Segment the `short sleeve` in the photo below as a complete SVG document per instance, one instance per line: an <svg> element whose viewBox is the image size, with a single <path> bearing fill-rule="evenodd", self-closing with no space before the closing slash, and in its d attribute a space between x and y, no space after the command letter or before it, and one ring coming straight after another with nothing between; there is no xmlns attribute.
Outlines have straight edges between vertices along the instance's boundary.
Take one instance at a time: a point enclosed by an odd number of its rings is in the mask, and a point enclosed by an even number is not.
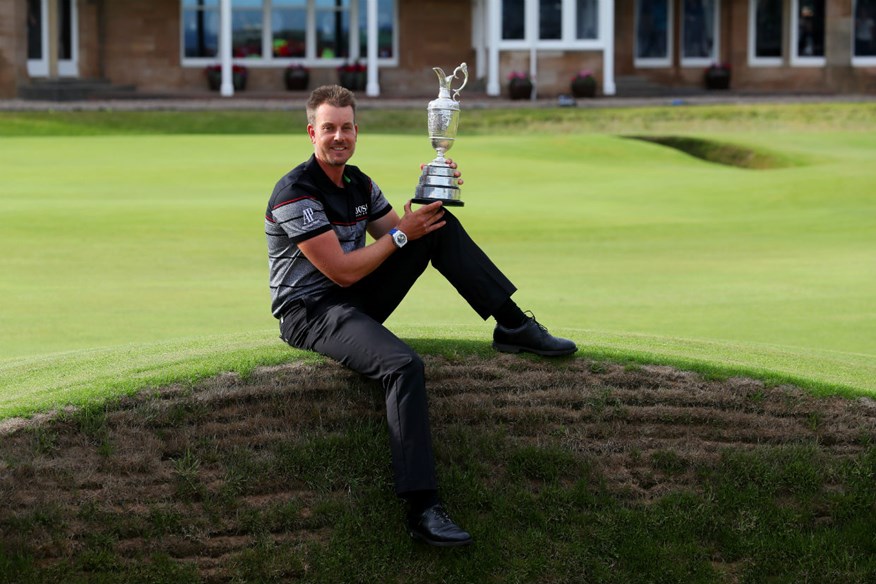
<svg viewBox="0 0 876 584"><path fill-rule="evenodd" d="M274 221L288 236L295 243L312 238L331 229L324 207L320 202L310 195L299 195L291 194L288 199L277 202L270 211Z"/></svg>

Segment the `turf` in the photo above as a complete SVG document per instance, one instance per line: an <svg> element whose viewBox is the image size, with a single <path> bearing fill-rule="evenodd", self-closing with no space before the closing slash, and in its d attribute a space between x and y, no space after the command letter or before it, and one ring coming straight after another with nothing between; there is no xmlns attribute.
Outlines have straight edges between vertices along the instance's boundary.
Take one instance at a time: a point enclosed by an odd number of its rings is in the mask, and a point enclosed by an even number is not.
<svg viewBox="0 0 876 584"><path fill-rule="evenodd" d="M536 131L557 121L533 112L529 132L473 132L453 148L464 174L462 217L471 233L520 288L515 298L555 332L575 338L586 354L683 364L722 373L745 372L831 391L876 392L876 270L876 173L871 164L876 148L872 107L853 129L846 106L825 107L824 117L808 124L798 112L772 108L732 115L722 109L605 112L611 132L599 130L598 114L581 115L579 132L564 118L557 132ZM270 313L261 220L272 184L289 168L310 154L305 134L136 135L136 122L115 135L8 137L0 141L0 271L2 416L84 401L143 384L183 379L295 357L279 343ZM471 340L482 351L490 331L437 275L428 274L389 323L405 338L444 339L450 345ZM412 192L419 164L431 158L427 141L419 135L370 134L364 124L355 163L368 170L399 209ZM786 161L784 169L750 170L706 162L665 146L622 138L653 130L757 149ZM27 115L18 127L58 124L55 114ZM515 127L526 114L501 112L472 126L497 124L501 114ZM211 125L191 113L188 127L221 127L221 116ZM767 134L753 130L760 123L775 124ZM6 114L0 128L15 127ZM824 120L837 120L837 130L825 126ZM68 131L56 126L47 135Z"/></svg>
<svg viewBox="0 0 876 584"><path fill-rule="evenodd" d="M876 411L871 400L815 397L793 387L770 388L749 379L709 380L668 367L624 365L587 359L544 360L513 355L441 356L426 352L424 358L430 402L430 422L443 497L453 518L473 534L474 546L444 551L411 542L404 528L404 508L393 494L382 388L335 363L291 363L255 371L246 379L226 374L192 385L175 385L31 421L11 420L0 424L0 583L252 582L574 582L601 583L872 582L876 573L876 480Z"/></svg>

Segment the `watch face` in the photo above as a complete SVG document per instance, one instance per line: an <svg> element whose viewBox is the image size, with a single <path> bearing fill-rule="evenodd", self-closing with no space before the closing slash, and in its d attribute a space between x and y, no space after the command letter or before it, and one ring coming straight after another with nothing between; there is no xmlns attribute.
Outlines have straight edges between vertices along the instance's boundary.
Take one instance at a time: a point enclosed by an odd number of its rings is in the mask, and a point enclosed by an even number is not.
<svg viewBox="0 0 876 584"><path fill-rule="evenodd" d="M398 231L392 235L397 245L400 247L404 246L407 242L407 236L402 232Z"/></svg>

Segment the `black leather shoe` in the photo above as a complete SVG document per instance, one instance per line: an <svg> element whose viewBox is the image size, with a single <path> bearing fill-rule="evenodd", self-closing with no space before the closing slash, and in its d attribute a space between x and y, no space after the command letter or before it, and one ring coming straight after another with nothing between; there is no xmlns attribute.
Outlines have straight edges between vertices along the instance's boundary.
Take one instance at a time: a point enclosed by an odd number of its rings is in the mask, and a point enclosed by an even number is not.
<svg viewBox="0 0 876 584"><path fill-rule="evenodd" d="M497 324L493 334L493 346L497 351L508 353L528 352L544 356L563 356L577 352L577 346L573 341L552 336L545 327L536 321L534 316L530 316L523 325L515 329L509 329Z"/></svg>
<svg viewBox="0 0 876 584"><path fill-rule="evenodd" d="M451 547L467 545L473 542L470 534L463 530L452 521L441 503L428 508L418 516L409 521L408 530L410 535L413 539L422 541L430 545L441 547Z"/></svg>

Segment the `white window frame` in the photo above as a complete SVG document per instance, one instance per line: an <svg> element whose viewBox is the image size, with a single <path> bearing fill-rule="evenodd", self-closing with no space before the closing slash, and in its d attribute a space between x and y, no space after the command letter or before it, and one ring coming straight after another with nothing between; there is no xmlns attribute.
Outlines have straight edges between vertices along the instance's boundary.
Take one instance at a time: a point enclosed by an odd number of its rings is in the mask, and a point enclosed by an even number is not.
<svg viewBox="0 0 876 584"><path fill-rule="evenodd" d="M27 59L27 65L28 75L31 77L48 77L48 36L49 34L47 12L48 8L48 0L40 0L41 20L40 24L41 34L41 57L38 59Z"/></svg>
<svg viewBox="0 0 876 584"><path fill-rule="evenodd" d="M667 36L667 53L666 57L658 58L642 58L638 57L638 20L640 11L638 7L640 0L635 0L634 7L634 68L662 68L671 67L674 59L675 9L675 0L667 0L667 17L668 21Z"/></svg>
<svg viewBox="0 0 876 584"><path fill-rule="evenodd" d="M79 47L78 2L74 0L70 0L70 31L71 54L69 59L57 59L57 77L75 78L79 76ZM48 2L58 0L41 0L41 59L27 59L28 76L33 77L47 77L49 73L49 43ZM55 29L60 33L60 9L56 8L55 15L59 20ZM56 45L61 41L57 37L55 41Z"/></svg>
<svg viewBox="0 0 876 584"><path fill-rule="evenodd" d="M281 68L293 64L300 64L312 68L335 68L354 60L364 60L367 55L360 55L359 16L360 0L350 0L349 14L350 28L349 44L350 58L340 57L325 60L316 56L316 0L307 0L306 54L304 58L296 57L274 57L272 45L272 0L262 0L262 58L234 58L232 63L254 68ZM220 56L212 57L185 57L184 7L181 0L179 4L180 23L179 27L180 39L180 62L183 67L204 67L218 62ZM398 52L399 24L398 13L400 0L393 2L393 56L389 58L378 57L377 62L380 67L398 67Z"/></svg>
<svg viewBox="0 0 876 584"><path fill-rule="evenodd" d="M821 57L813 57L801 56L797 54L799 19L799 0L791 0L791 6L790 33L789 37L790 45L789 56L791 65L797 67L824 67L826 64L826 55ZM825 37L824 42L825 54L827 50L827 40ZM825 23L825 35L826 33L826 21ZM826 5L828 0L825 0Z"/></svg>
<svg viewBox="0 0 876 584"><path fill-rule="evenodd" d="M851 63L853 67L876 67L876 55L872 56L859 56L855 55L855 34L857 22L856 20L858 0L854 0L852 8L852 14L851 55Z"/></svg>
<svg viewBox="0 0 876 584"><path fill-rule="evenodd" d="M680 57L680 61L681 67L701 67L708 66L714 63L720 63L720 11L721 7L720 0L714 0L715 4L713 18L713 32L714 36L713 40L712 53L709 57L686 57L684 54L684 23L682 22L680 27L681 29L679 37ZM683 5L686 0L680 0L680 5Z"/></svg>
<svg viewBox="0 0 876 584"><path fill-rule="evenodd" d="M605 48L606 34L602 24L606 22L604 13L607 3L601 0L597 1L597 17L599 26L597 37L592 39L576 39L577 8L576 0L562 0L562 39L539 39L539 10L538 0L525 0L524 9L524 39L499 39L498 48L502 50L526 50L534 48L548 50L589 50ZM504 9L504 5L500 0L499 5L500 12ZM498 14L499 22L502 23L502 14Z"/></svg>
<svg viewBox="0 0 876 584"><path fill-rule="evenodd" d="M783 56L777 57L758 57L756 54L756 32L757 19L756 10L758 0L749 0L749 20L748 65L754 67L774 67L783 65L784 61L784 53L787 48L784 37L782 42ZM784 9L786 5L783 1L783 12L780 24L784 31L785 18Z"/></svg>

